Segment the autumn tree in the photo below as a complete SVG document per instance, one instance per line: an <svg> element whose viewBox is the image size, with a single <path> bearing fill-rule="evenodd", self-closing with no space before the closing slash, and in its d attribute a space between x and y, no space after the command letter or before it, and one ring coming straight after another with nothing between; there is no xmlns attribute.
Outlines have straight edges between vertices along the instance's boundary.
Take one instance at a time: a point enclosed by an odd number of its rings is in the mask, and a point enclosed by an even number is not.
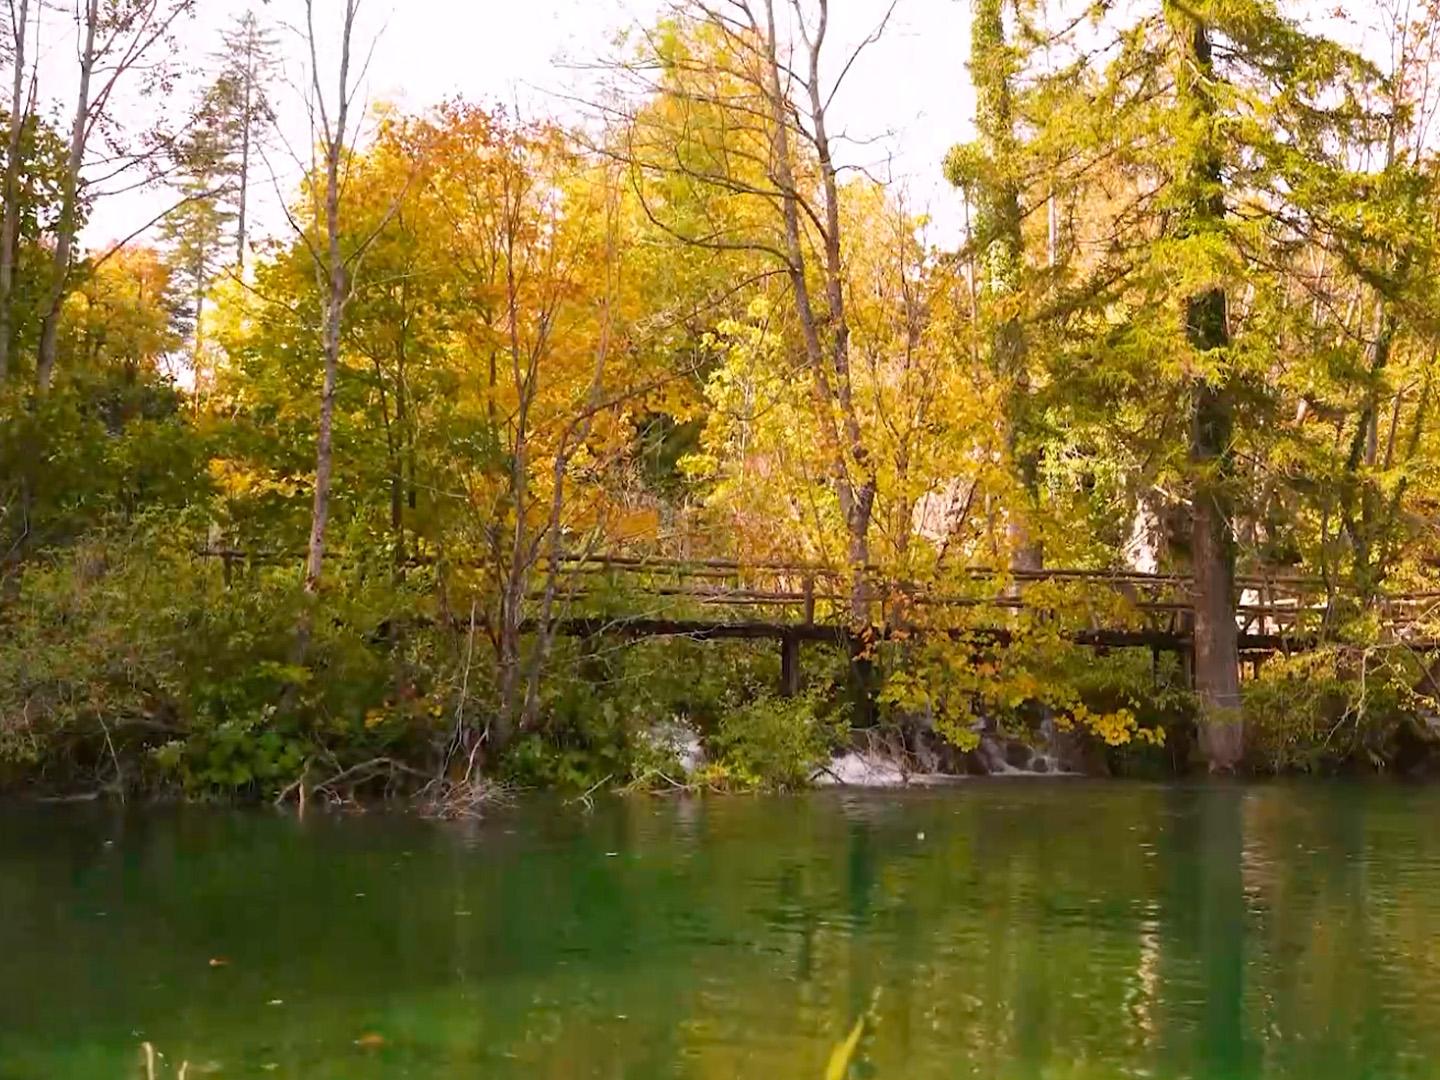
<svg viewBox="0 0 1440 1080"><path fill-rule="evenodd" d="M735 209L711 220L668 220L664 206L652 207L652 218L679 243L720 252L766 256L784 273L799 333L799 362L809 385L825 475L845 533L843 561L851 576L850 617L858 627L870 624L870 600L866 579L879 473L857 406L851 353L851 325L847 312L840 168L830 130L830 105L849 64L832 77L822 71L829 35L829 0L808 8L797 2L785 7L795 38L781 37L775 0L734 0L714 8L700 4L677 8L676 33L657 51L626 67L626 73L662 99L662 107L636 112L626 138L625 158L643 179L676 182L734 204ZM708 144L689 137L696 130L711 132ZM675 147L693 147L692 153L676 156Z"/></svg>
<svg viewBox="0 0 1440 1080"><path fill-rule="evenodd" d="M321 158L307 185L310 202L307 222L296 224L324 290L321 354L324 372L318 417L313 502L303 590L312 596L320 590L329 513L333 468L333 429L345 307L351 297L353 265L364 256L365 243L350 252L343 251L341 207L342 165L349 147L351 114L358 92L351 70L359 0L344 0L340 22L338 85L333 94L322 84L314 0L306 0L306 29L310 55L311 119ZM303 655L305 634L302 630L299 652Z"/></svg>
<svg viewBox="0 0 1440 1080"><path fill-rule="evenodd" d="M561 560L603 524L616 499L601 483L632 450L633 434L625 413L676 375L652 346L639 291L650 278L633 261L639 209L626 195L616 165L588 156L558 127L521 125L473 108L453 107L414 131L416 154L431 163L417 200L437 222L454 301L465 314L456 319L453 356L464 360L461 399L480 452L453 480L466 494L469 518L493 584L486 620L497 660L496 713L489 727L489 751L499 753L518 732L533 731L540 717L540 680L555 639ZM663 325L665 313L650 311L647 318ZM473 732L464 747L474 752Z"/></svg>
<svg viewBox="0 0 1440 1080"><path fill-rule="evenodd" d="M36 387L41 396L49 390L56 366L62 305L72 283L77 241L87 208L103 190L95 182L149 166L156 148L141 141L94 178L87 177L86 166L93 143L122 99L126 83L140 83L140 93L156 93L163 85L163 72L168 69L168 57L157 60L156 53L168 46L177 23L192 12L195 0L142 0L118 5L85 0L76 19L77 86L71 118L67 158L61 184L46 302L42 309L36 367Z"/></svg>

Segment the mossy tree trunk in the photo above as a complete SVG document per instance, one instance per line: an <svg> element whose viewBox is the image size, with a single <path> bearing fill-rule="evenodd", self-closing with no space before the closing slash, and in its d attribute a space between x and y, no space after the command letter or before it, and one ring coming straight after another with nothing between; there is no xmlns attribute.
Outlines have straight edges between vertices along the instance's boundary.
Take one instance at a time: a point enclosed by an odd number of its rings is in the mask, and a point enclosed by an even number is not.
<svg viewBox="0 0 1440 1080"><path fill-rule="evenodd" d="M1185 302L1186 339L1201 361L1192 389L1189 458L1191 473L1191 536L1194 603L1195 681L1201 704L1200 747L1211 772L1231 772L1239 765L1243 752L1235 594L1236 551L1230 484L1233 467L1234 399L1223 351L1229 347L1228 298L1224 286L1217 280L1190 295ZM1183 122L1182 164L1178 177L1184 237L1204 239L1224 230L1225 203L1214 85L1215 78L1211 34L1202 14L1169 2L1164 11L1178 43L1176 96Z"/></svg>

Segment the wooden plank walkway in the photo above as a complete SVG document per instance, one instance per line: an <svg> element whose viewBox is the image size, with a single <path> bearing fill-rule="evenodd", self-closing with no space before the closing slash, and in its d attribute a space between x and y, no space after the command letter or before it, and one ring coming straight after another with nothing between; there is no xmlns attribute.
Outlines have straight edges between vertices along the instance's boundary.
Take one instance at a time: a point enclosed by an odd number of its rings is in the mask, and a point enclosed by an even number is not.
<svg viewBox="0 0 1440 1080"><path fill-rule="evenodd" d="M759 559L752 562L713 558L683 559L608 553L566 555L555 565L552 631L564 636L684 637L696 640L768 640L780 643L787 690L798 684L800 644L810 642L856 649L863 643L938 632L980 644L1008 644L1017 632L1017 616L1024 611L1059 625L1060 633L1076 645L1101 649L1139 649L1190 656L1193 651L1192 580L1186 575L1055 567L1031 572L970 567L948 572L947 592L923 583L894 579L879 567L867 567L868 623L857 628L851 615L850 568ZM1278 573L1238 576L1236 611L1241 655L1257 660L1271 654L1306 651L1334 637L1335 614L1348 598L1317 577ZM1373 603L1382 642L1429 653L1440 650L1429 629L1440 609L1440 591L1384 595ZM235 551L205 549L197 553L231 562L267 557ZM552 579L543 562L531 575L539 581ZM526 597L532 610L546 593L534 589ZM532 633L540 627L531 619L521 628ZM425 566L434 560L416 558L409 565Z"/></svg>
<svg viewBox="0 0 1440 1080"><path fill-rule="evenodd" d="M1186 575L1059 568L1025 573L969 568L954 576L974 591L944 592L912 583L884 579L876 567L869 624L857 629L850 617L849 570L814 565L710 559L685 560L602 554L568 556L558 570L555 600L562 615L551 624L556 633L573 636L685 637L697 640L770 640L781 644L783 689L791 692L799 686L799 647L809 641L857 650L865 643L939 632L980 645L1010 643L1017 631L1015 617L1026 611L1062 625L1061 635L1076 645L1101 649L1139 649L1180 655L1187 671L1193 658L1192 580ZM1346 599L1315 577L1275 574L1238 577L1236 610L1241 656L1257 664L1267 655L1308 651L1330 638L1338 603ZM1419 632L1428 615L1440 609L1440 593L1388 595L1377 602L1383 639L1425 653L1440 651L1440 643ZM607 611L603 614L574 614L593 605L605 610L620 596L632 603L650 598L661 611ZM1038 586L1059 586L1039 598L1032 598Z"/></svg>
<svg viewBox="0 0 1440 1080"><path fill-rule="evenodd" d="M871 626L922 632L945 628L944 612L997 611L996 633L1007 629L1015 612L1037 611L1050 618L1088 618L1089 625L1075 628L1077 641L1104 647L1156 645L1177 649L1190 639L1193 607L1191 579L1185 575L1059 568L1026 572L966 568L955 577L971 589L940 591L929 585L884 578L878 569L868 589ZM696 622L696 611L728 613L728 618L712 620L718 635L727 626L742 625L747 636L773 635L794 627L851 625L849 570L814 565L708 559L689 561L631 556L567 556L557 574L556 599L567 608L611 602L618 596L665 602L666 614ZM1237 625L1251 652L1324 638L1345 595L1329 590L1321 578L1279 574L1237 577ZM1425 617L1440 613L1440 592L1384 596L1375 604L1382 628L1397 640L1408 638ZM667 622L636 610L628 621L645 626ZM1060 587L1034 599L1034 591L1042 584ZM968 624L972 631L981 626L972 615Z"/></svg>

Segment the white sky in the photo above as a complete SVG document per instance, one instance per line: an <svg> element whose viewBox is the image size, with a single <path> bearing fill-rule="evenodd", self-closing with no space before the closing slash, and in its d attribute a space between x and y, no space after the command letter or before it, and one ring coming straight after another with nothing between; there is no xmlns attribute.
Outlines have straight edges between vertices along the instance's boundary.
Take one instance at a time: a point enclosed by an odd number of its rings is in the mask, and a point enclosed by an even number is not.
<svg viewBox="0 0 1440 1080"><path fill-rule="evenodd" d="M454 95L482 103L502 102L529 115L576 116L572 101L597 75L586 67L610 54L617 33L654 20L657 0L363 0L357 43L374 49L366 84L369 102L387 101L407 111L420 111ZM945 150L968 135L973 101L963 60L969 49L968 0L900 0L882 41L869 48L851 72L835 106L842 129L859 140L876 140L850 149L848 163L864 165L901 183L913 207L934 214L936 242L958 243L960 206L939 172ZM266 22L281 24L288 85L278 88L282 133L293 150L305 154L309 128L300 85L308 76L308 58L300 31L304 16L303 0L200 0L198 15L181 30L181 59L198 70L219 43L219 30L250 7ZM131 233L166 205L157 193L102 199L87 235L95 246ZM890 0L832 0L834 66L876 27ZM40 74L54 100L73 93L73 55L67 29L52 15ZM275 233L285 229L273 188L290 195L300 169L282 147L270 155L276 182L263 174L257 215L259 227ZM322 26L337 27L343 0L315 0ZM132 100L123 111L128 118L144 118L157 104ZM173 110L186 105L186 94L178 91L168 103ZM322 70L333 73L334 53L321 56Z"/></svg>
<svg viewBox="0 0 1440 1080"><path fill-rule="evenodd" d="M366 99L418 112L456 95L481 103L504 103L530 116L576 117L574 101L599 77L592 66L612 52L617 34L652 22L665 0L363 0L356 47L373 50L366 80ZM867 143L850 146L847 161L895 179L913 208L933 215L932 241L946 247L960 243L960 201L939 174L945 150L972 134L973 96L964 62L969 50L969 0L899 0L887 31L857 62L834 106L841 130ZM182 28L179 59L190 68L193 87L218 44L220 30L248 8L278 28L285 56L286 84L276 88L285 144L305 155L309 138L302 86L308 78L308 56L303 36L304 0L199 0L197 16ZM73 91L73 39L62 7L46 16L41 74L42 92L58 107ZM86 238L96 246L131 233L168 204L154 191L101 200ZM292 154L281 147L270 154L274 177L262 171L252 196L258 230L275 234L286 229L277 198L290 196L301 171ZM875 28L891 0L832 0L831 75L851 50ZM1355 24L1338 32L1374 55L1380 39L1372 26L1383 6L1376 0L1349 0ZM322 40L337 41L342 0L315 0ZM158 102L130 100L118 112L124 121L143 124ZM1292 0L1284 6L1297 13L1330 14L1336 0ZM320 57L326 87L334 85L334 48ZM184 110L191 92L179 89L166 103L171 110ZM1383 0L1401 6L1419 0Z"/></svg>

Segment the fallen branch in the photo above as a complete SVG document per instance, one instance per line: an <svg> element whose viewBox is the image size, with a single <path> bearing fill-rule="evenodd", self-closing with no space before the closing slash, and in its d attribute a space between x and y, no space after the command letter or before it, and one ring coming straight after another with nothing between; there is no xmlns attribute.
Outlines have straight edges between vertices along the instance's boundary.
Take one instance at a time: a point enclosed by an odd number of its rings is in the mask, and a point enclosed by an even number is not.
<svg viewBox="0 0 1440 1080"><path fill-rule="evenodd" d="M588 811L593 808L593 801L592 797L593 793L613 778L613 773L607 775L593 785L582 794L572 799L566 800L565 805L569 806L578 803L584 803Z"/></svg>
<svg viewBox="0 0 1440 1080"><path fill-rule="evenodd" d="M340 769L321 783L306 786L311 762L306 762L299 777L280 791L272 802L276 806L281 806L298 793L298 800L302 813L310 795L321 794L338 803L348 801L336 786L351 780L351 787L371 779L379 772L387 771L392 775L401 774L429 780L427 773L387 756L383 756Z"/></svg>
<svg viewBox="0 0 1440 1080"><path fill-rule="evenodd" d="M506 800L509 792L504 787L477 778L454 781L436 778L430 781L419 794L421 813L425 816L445 820L471 820L481 817L488 807Z"/></svg>
<svg viewBox="0 0 1440 1080"><path fill-rule="evenodd" d="M310 763L308 758L303 764L300 776L280 792L273 801L273 806L282 806L293 792L299 791L299 804L302 812L306 801L306 792L304 786L305 781L308 775Z"/></svg>

